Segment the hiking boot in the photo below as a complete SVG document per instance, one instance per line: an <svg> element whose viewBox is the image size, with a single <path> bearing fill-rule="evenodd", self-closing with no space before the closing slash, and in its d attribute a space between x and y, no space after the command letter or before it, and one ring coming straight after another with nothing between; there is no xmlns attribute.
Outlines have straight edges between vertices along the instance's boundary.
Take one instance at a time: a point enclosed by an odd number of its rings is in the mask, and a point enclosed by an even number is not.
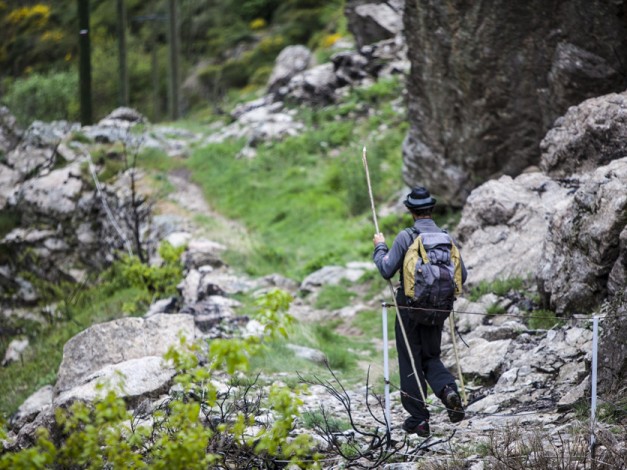
<svg viewBox="0 0 627 470"><path fill-rule="evenodd" d="M411 417L406 419L402 426L402 429L409 434L416 434L420 437L429 437L430 433L429 424L427 420L421 420Z"/></svg>
<svg viewBox="0 0 627 470"><path fill-rule="evenodd" d="M461 398L457 391L450 386L446 386L442 394L442 401L446 408L449 418L452 423L456 423L461 421L464 419L465 415L464 409L462 403Z"/></svg>

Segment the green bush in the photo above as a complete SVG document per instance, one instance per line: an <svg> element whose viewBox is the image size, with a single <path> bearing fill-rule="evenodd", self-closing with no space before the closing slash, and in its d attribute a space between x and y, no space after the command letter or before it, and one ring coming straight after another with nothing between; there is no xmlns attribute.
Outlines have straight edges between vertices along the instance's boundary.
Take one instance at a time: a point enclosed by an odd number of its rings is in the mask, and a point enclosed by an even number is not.
<svg viewBox="0 0 627 470"><path fill-rule="evenodd" d="M17 79L12 83L3 99L4 102L14 115L21 125L26 126L36 119L45 121L60 120L76 121L79 116L78 91L78 72L71 71L53 72L46 74L35 73L25 78Z"/></svg>
<svg viewBox="0 0 627 470"><path fill-rule="evenodd" d="M210 342L209 366L199 365L200 345L188 345L182 337L180 347L171 347L165 357L177 371L175 382L181 389L150 413L142 422L128 410L124 401L111 389L92 405L80 402L56 411L56 422L60 432L53 440L46 429L38 429L38 438L33 446L16 452L0 454L0 469L27 468L140 468L168 469L172 468L205 469L219 464L227 468L235 468L239 462L246 461L258 468L275 468L280 459L302 468L316 468L320 455L315 452L315 441L305 433L291 439L290 434L300 413L302 387L291 388L274 384L266 391L254 382L238 387L237 371L248 371L248 359L260 349L260 340L255 337L214 340ZM291 296L275 290L258 301L260 319L271 319L264 326L271 331L269 337L280 334ZM221 371L226 371L231 377L229 391L219 395L211 377ZM265 409L272 409L273 421L263 426L255 426L255 417ZM5 434L0 427L0 438ZM118 386L124 388L123 379Z"/></svg>
<svg viewBox="0 0 627 470"><path fill-rule="evenodd" d="M550 329L556 326L560 326L564 325L564 321L556 317L555 312L548 310L541 310L535 310L530 313L527 318L527 324L530 329Z"/></svg>

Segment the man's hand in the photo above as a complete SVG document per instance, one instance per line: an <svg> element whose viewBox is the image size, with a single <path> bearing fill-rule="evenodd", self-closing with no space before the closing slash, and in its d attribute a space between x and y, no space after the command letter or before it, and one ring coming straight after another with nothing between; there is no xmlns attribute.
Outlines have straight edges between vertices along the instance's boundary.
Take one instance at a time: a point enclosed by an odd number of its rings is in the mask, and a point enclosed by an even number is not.
<svg viewBox="0 0 627 470"><path fill-rule="evenodd" d="M383 234L381 233L376 233L373 238L373 243L376 248L376 245L380 243L385 243L385 238Z"/></svg>

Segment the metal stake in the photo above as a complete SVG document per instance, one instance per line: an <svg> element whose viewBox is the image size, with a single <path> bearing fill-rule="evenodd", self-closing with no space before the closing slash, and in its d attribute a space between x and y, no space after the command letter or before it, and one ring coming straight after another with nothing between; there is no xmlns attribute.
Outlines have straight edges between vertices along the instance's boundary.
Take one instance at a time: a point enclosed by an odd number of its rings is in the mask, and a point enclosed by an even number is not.
<svg viewBox="0 0 627 470"><path fill-rule="evenodd" d="M387 314L387 310L385 302L382 302L382 315L383 337L384 374L385 413L386 427L389 434L391 431L391 422L390 399L390 391L389 387L390 383L389 376L389 356L388 335Z"/></svg>

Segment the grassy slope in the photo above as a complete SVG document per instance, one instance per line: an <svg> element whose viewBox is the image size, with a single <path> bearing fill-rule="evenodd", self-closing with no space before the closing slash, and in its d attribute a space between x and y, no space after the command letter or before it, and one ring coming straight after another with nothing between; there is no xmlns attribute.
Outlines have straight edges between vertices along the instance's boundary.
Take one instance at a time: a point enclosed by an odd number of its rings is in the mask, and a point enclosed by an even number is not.
<svg viewBox="0 0 627 470"><path fill-rule="evenodd" d="M370 171L378 201L389 199L400 185L401 143L405 132L404 115L394 111L389 101L400 94L400 84L395 79L375 85L369 92L355 92L342 104L317 110L300 110L299 117L306 123L307 131L298 136L260 146L255 159L237 159L236 155L244 145L241 141L210 145L195 151L188 163L194 179L203 189L208 200L220 212L229 217L241 220L250 230L258 235L258 245L252 253L232 255L231 264L242 267L251 274L260 275L275 271L298 279L324 265L358 259L367 260L370 256L372 225L361 157L362 145L368 146ZM361 117L363 100L374 106L375 115Z"/></svg>

